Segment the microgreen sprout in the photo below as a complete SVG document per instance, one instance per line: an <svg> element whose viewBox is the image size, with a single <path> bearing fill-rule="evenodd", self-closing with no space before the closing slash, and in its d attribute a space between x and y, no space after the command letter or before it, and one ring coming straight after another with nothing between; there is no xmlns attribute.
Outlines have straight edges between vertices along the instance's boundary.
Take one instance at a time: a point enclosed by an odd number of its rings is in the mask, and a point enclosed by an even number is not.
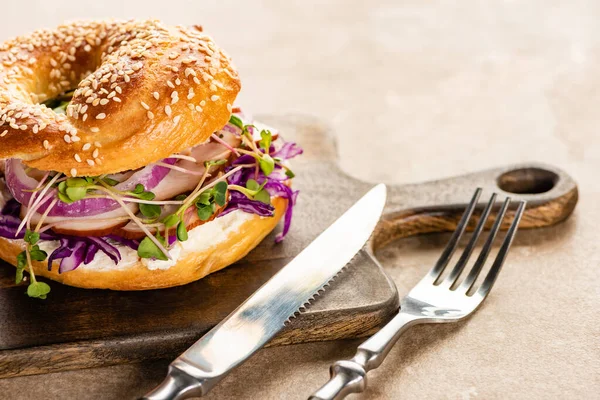
<svg viewBox="0 0 600 400"><path fill-rule="evenodd" d="M17 269L15 281L18 284L24 280L23 272L27 268L30 275L31 281L27 289L28 296L43 299L45 299L47 295L50 291L50 287L46 283L37 281L35 274L33 270L32 261L43 261L47 259L47 253L39 248L38 243L40 239L40 234L27 229L24 238L26 245L26 249L17 256Z"/></svg>

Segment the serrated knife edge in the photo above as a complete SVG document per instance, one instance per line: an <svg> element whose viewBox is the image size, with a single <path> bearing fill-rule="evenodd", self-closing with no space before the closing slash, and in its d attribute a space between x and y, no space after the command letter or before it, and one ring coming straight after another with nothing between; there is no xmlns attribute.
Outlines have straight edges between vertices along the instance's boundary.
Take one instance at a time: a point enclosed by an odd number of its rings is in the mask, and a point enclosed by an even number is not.
<svg viewBox="0 0 600 400"><path fill-rule="evenodd" d="M175 400L204 395L229 372L260 348L283 328L286 321L329 283L355 256L363 247L370 237L382 214L386 198L386 186L380 183L368 192L284 267L227 317L206 334L174 361L170 364L168 376L160 386L143 398L151 400Z"/></svg>

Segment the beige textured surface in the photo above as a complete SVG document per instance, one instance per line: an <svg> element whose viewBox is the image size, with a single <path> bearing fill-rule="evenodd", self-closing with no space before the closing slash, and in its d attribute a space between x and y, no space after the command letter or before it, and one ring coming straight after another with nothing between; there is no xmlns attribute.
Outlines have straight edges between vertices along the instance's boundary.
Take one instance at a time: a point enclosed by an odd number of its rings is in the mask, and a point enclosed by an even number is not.
<svg viewBox="0 0 600 400"><path fill-rule="evenodd" d="M372 374L369 393L355 398L390 399L592 399L600 392L600 330L598 326L600 249L597 226L600 222L600 184L596 176L600 166L600 24L600 4L596 1L461 1L459 7L448 1L332 1L264 2L198 1L95 1L17 1L3 8L2 39L42 26L51 27L65 18L115 16L157 16L171 23L201 23L233 57L243 77L242 102L257 113L299 112L317 116L331 123L337 131L343 168L358 178L399 183L447 176L486 167L527 160L551 162L569 171L580 183L581 199L574 216L564 225L535 232L522 232L488 303L467 323L451 326L421 326L407 332L382 366ZM209 395L210 399L302 399L326 380L328 364L339 358L352 355L358 340L266 349L230 376ZM167 362L123 366L0 381L2 398L27 399L35 398L132 399L162 379ZM378 255L404 294L437 258L446 236L404 240L385 249Z"/></svg>

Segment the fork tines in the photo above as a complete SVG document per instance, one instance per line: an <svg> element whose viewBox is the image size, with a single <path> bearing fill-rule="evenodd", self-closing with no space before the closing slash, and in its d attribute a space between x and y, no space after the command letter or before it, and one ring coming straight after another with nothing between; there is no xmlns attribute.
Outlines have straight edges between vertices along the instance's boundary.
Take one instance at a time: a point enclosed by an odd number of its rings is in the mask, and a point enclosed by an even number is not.
<svg viewBox="0 0 600 400"><path fill-rule="evenodd" d="M478 188L474 194L441 256L429 273L428 277L433 280L435 285L442 285L454 290L470 292L488 257L495 239L506 215L511 201L510 197L506 198L497 214L493 225L479 255L472 268L463 282L458 284L459 278L472 254L475 247L496 202L497 194L493 193L483 211L468 243L456 264L448 275L442 279L443 274L459 243L473 214L483 189ZM511 224L491 268L477 292L481 296L486 297L495 281L504 262L517 230L526 205L526 201L519 201Z"/></svg>

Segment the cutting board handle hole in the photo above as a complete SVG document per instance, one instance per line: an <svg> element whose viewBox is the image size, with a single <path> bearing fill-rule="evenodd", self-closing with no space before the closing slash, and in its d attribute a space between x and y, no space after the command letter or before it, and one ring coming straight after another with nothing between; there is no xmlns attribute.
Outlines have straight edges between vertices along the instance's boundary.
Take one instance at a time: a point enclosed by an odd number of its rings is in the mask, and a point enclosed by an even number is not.
<svg viewBox="0 0 600 400"><path fill-rule="evenodd" d="M555 186L558 181L559 177L556 173L542 168L523 168L506 172L499 176L497 180L498 187L504 191L517 194L536 194L548 192Z"/></svg>

